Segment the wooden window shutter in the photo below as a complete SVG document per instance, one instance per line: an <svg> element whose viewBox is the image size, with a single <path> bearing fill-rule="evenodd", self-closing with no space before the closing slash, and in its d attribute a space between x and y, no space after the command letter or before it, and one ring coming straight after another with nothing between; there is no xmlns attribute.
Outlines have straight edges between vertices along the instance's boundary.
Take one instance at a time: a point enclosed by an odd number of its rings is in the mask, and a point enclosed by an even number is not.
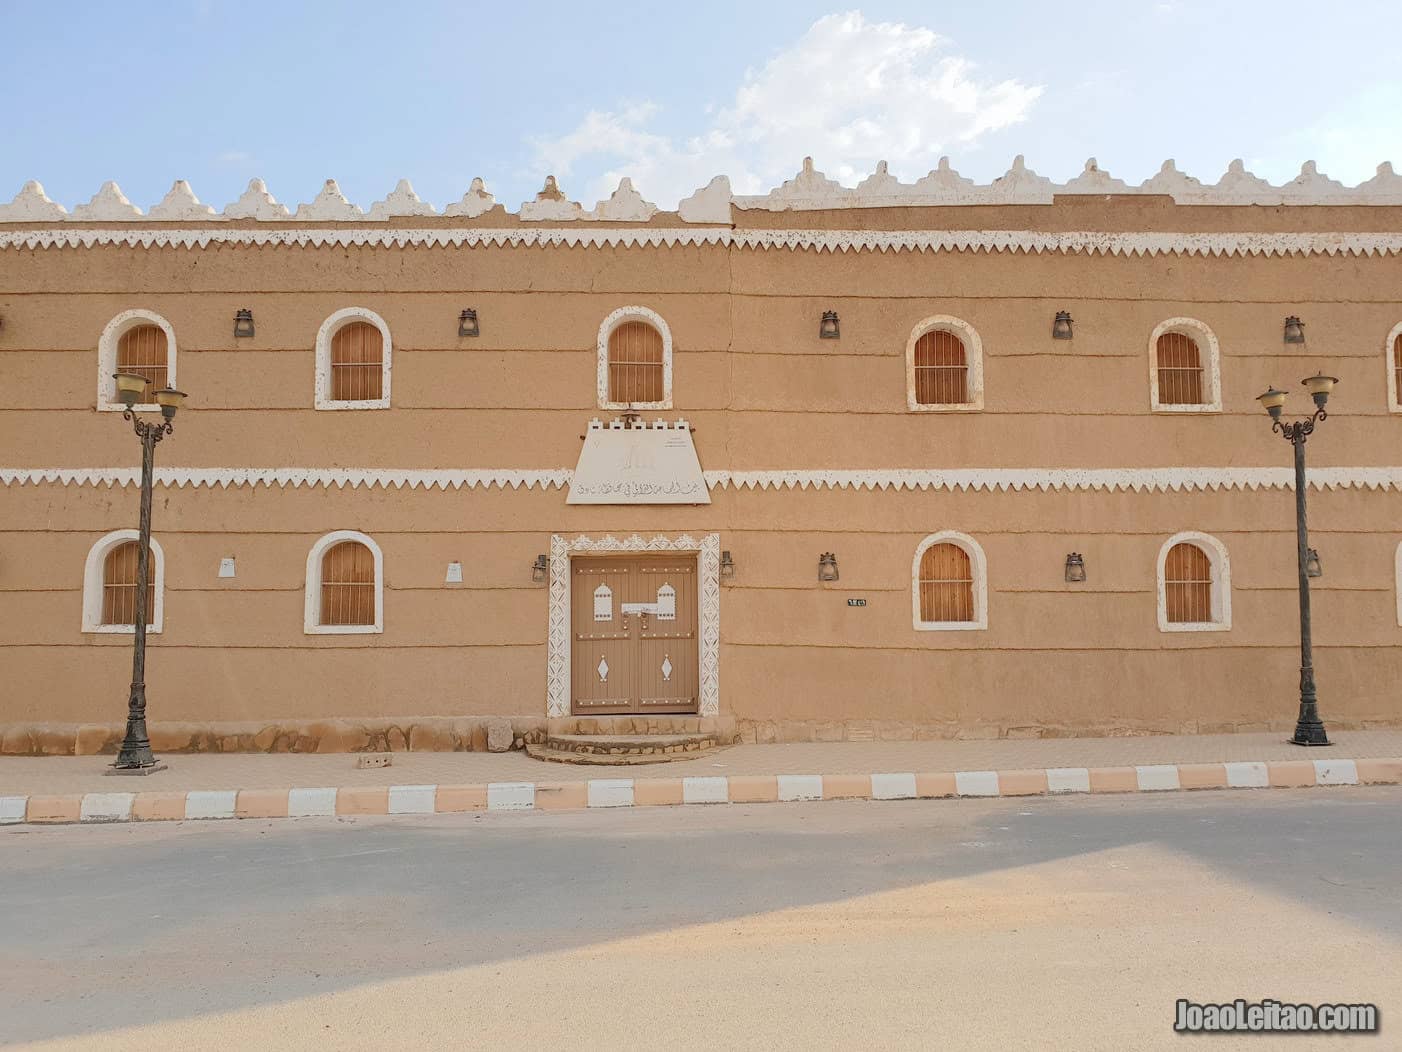
<svg viewBox="0 0 1402 1052"><path fill-rule="evenodd" d="M664 352L662 334L651 325L639 320L621 323L609 335L608 381L610 402L627 404L663 402L664 398Z"/></svg>
<svg viewBox="0 0 1402 1052"><path fill-rule="evenodd" d="M383 339L380 330L370 322L356 321L344 325L333 334L331 342L331 399L338 401L357 401L376 400L383 397Z"/></svg>
<svg viewBox="0 0 1402 1052"><path fill-rule="evenodd" d="M1203 382L1201 358L1198 346L1192 338L1182 333L1170 332L1159 336L1156 347L1158 384L1158 400L1160 405L1191 404L1203 404Z"/></svg>
<svg viewBox="0 0 1402 1052"><path fill-rule="evenodd" d="M371 625L375 623L376 590L374 556L367 546L357 541L347 540L333 545L322 555L320 621L321 625Z"/></svg>
<svg viewBox="0 0 1402 1052"><path fill-rule="evenodd" d="M1393 377L1394 389L1394 399L1402 406L1402 334L1398 334L1394 342L1393 351L1394 373Z"/></svg>
<svg viewBox="0 0 1402 1052"><path fill-rule="evenodd" d="M138 583L139 542L128 540L117 545L106 553L103 569L103 598L101 623L105 625L134 625ZM154 618L155 602L155 554L153 550L148 562L148 582L146 620L149 625Z"/></svg>
<svg viewBox="0 0 1402 1052"><path fill-rule="evenodd" d="M142 324L128 330L118 339L116 371L138 374L145 377L151 385L146 397L148 402L154 401L153 391L168 387L168 341L163 328L153 324Z"/></svg>
<svg viewBox="0 0 1402 1052"><path fill-rule="evenodd" d="M1184 542L1175 545L1169 552L1165 564L1165 593L1167 620L1171 623L1209 623L1213 621L1212 602L1212 565L1207 553L1195 544Z"/></svg>
<svg viewBox="0 0 1402 1052"><path fill-rule="evenodd" d="M926 549L921 557L919 577L921 620L925 622L971 622L975 620L972 563L969 555L961 546L951 543L939 543Z"/></svg>
<svg viewBox="0 0 1402 1052"><path fill-rule="evenodd" d="M916 342L914 367L916 403L921 405L962 404L968 402L967 357L964 344L955 334L941 330L924 333Z"/></svg>

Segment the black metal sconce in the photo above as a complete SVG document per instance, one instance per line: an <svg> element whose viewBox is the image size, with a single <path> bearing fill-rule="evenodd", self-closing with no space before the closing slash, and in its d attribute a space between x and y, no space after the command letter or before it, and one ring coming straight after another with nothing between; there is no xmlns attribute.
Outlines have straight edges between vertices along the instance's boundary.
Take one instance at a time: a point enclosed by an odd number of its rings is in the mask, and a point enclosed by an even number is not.
<svg viewBox="0 0 1402 1052"><path fill-rule="evenodd" d="M1322 577L1322 566L1320 558L1316 549L1308 547L1305 565L1306 576L1310 578L1318 578Z"/></svg>
<svg viewBox="0 0 1402 1052"><path fill-rule="evenodd" d="M839 572L836 558L834 553L829 552L820 554L818 577L820 582L830 582L839 580Z"/></svg>
<svg viewBox="0 0 1402 1052"><path fill-rule="evenodd" d="M253 313L250 309L240 309L235 312L234 323L234 338L246 338L255 336L255 329Z"/></svg>
<svg viewBox="0 0 1402 1052"><path fill-rule="evenodd" d="M1053 339L1062 340L1073 340L1073 320L1071 314L1066 311L1058 311L1055 316L1052 332Z"/></svg>
<svg viewBox="0 0 1402 1052"><path fill-rule="evenodd" d="M1082 555L1077 552L1071 552L1066 556L1064 578L1067 583L1081 583L1086 581L1086 569Z"/></svg>
<svg viewBox="0 0 1402 1052"><path fill-rule="evenodd" d="M531 567L531 578L534 583L540 583L545 582L549 564L549 560L548 556L542 553L537 555Z"/></svg>
<svg viewBox="0 0 1402 1052"><path fill-rule="evenodd" d="M820 324L820 330L819 335L821 339L840 339L840 333L839 314L835 311L829 310L823 312Z"/></svg>
<svg viewBox="0 0 1402 1052"><path fill-rule="evenodd" d="M1304 325L1298 316L1290 316L1285 319L1284 326L1284 344L1302 344L1306 343L1304 332Z"/></svg>
<svg viewBox="0 0 1402 1052"><path fill-rule="evenodd" d="M719 568L719 576L729 578L735 576L735 566L730 550L722 550Z"/></svg>
<svg viewBox="0 0 1402 1052"><path fill-rule="evenodd" d="M458 337L476 337L480 335L480 331L477 312L475 308L466 308L460 313Z"/></svg>

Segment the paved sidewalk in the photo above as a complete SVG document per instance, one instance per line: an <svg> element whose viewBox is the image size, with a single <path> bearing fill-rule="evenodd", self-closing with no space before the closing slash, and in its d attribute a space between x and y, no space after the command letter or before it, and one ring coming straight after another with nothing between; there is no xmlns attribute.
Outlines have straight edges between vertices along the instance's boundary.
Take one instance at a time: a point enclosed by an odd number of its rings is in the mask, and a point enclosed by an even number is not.
<svg viewBox="0 0 1402 1052"><path fill-rule="evenodd" d="M106 776L112 757L0 757L0 796L99 793L154 792L408 785L458 785L515 782L584 782L601 779L659 780L709 776L858 775L885 772L941 772L1129 767L1148 765L1402 757L1402 729L1334 732L1332 747L1312 749L1291 746L1280 733L1226 735L905 742L861 742L740 745L669 763L623 767L574 765L533 760L522 753L396 752L389 768L357 769L356 754L174 754L163 757L170 769L143 777Z"/></svg>

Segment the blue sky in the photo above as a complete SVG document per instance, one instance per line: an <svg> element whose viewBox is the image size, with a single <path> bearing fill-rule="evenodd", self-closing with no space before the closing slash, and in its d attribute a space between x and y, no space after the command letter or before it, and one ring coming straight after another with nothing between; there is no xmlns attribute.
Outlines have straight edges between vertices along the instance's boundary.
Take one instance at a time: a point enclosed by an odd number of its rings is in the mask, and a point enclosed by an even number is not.
<svg viewBox="0 0 1402 1052"><path fill-rule="evenodd" d="M1040 173L1065 181L1092 155L1112 174L1137 184L1172 156L1182 171L1213 183L1235 156L1273 183L1293 177L1305 159L1349 185L1368 178L1382 159L1402 166L1402 2L1207 0L956 3L869 2L856 7L787 2L649 4L281 3L231 2L9 3L2 10L7 59L0 69L0 102L6 115L0 157L0 199L33 178L70 209L111 178L143 209L159 201L175 178L189 179L200 198L222 209L257 175L288 205L311 200L327 177L335 177L351 200L368 207L403 177L439 207L460 197L478 174L510 209L534 194L551 171L569 196L590 207L627 173L646 198L668 207L719 172L732 176L737 192L759 192L794 174L804 154L850 186L883 158L903 180L918 178L947 153L961 174L984 181L1004 172L1018 152Z"/></svg>

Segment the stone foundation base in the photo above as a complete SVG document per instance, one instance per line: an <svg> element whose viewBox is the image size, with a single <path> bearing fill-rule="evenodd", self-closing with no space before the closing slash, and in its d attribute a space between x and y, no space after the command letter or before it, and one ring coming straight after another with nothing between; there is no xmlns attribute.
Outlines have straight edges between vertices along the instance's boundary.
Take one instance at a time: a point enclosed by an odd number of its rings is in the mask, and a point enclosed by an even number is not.
<svg viewBox="0 0 1402 1052"><path fill-rule="evenodd" d="M794 720L762 721L738 719L739 742L754 744L806 742L841 742L1024 739L1049 738L1090 738L1278 732L1288 737L1296 728L1293 710L1280 720L1255 723L1221 723L1202 721L1144 724L1123 724L1032 725L991 723L922 723L870 720L826 721ZM1392 729L1402 725L1402 720L1353 721L1326 719L1328 730Z"/></svg>
<svg viewBox="0 0 1402 1052"><path fill-rule="evenodd" d="M155 754L240 752L321 753L424 751L503 751L545 741L546 718L500 717L410 717L391 719L288 720L272 722L187 722L149 723L148 731ZM0 724L0 755L85 755L116 754L125 731L125 724L93 724Z"/></svg>
<svg viewBox="0 0 1402 1052"><path fill-rule="evenodd" d="M361 719L151 723L148 729L155 754L236 752L323 753L423 751L503 751L544 744L548 733L603 734L716 733L720 744L861 741L969 740L1081 737L1126 737L1165 734L1280 733L1287 736L1294 731L1294 713L1275 722L1244 724L1197 722L1146 725L1094 724L1068 726L979 723L922 724L894 721L758 721L741 718L607 717L548 720L544 717L411 717L391 719ZM124 724L11 724L0 724L0 755L115 755L125 730ZM1329 730L1391 729L1402 725L1402 720L1374 721L1326 720Z"/></svg>

